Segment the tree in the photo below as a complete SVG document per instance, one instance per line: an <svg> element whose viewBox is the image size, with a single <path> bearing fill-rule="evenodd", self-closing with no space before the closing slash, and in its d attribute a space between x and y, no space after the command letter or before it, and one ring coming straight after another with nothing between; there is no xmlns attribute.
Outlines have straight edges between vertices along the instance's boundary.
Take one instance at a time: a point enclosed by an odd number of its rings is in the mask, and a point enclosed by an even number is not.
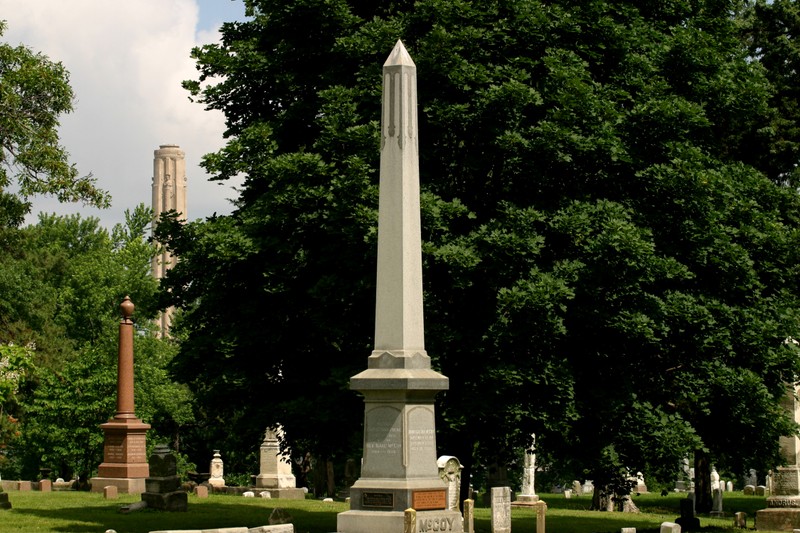
<svg viewBox="0 0 800 533"><path fill-rule="evenodd" d="M30 208L25 199L36 194L53 194L61 201L81 201L99 207L109 206L109 194L97 189L91 175L81 177L74 165L69 163L68 154L59 144L58 117L73 110L74 95L68 81L69 74L61 63L51 61L45 56L22 45L16 47L0 42L0 227L17 227ZM6 190L15 182L17 186L17 195ZM0 37L7 25L0 20Z"/></svg>
<svg viewBox="0 0 800 533"><path fill-rule="evenodd" d="M397 38L402 38L418 67L427 347L435 365L452 380L450 391L440 395L440 446L468 465L513 460L535 432L540 456L568 466L572 474L625 493L628 474L641 470L655 481L669 482L688 452L732 471L770 467L779 460L778 437L797 430L777 404L799 369L796 347L783 341L798 334L797 242L800 198L762 147L777 140L767 132L775 114L770 81L739 38L742 2L710 0L687 3L612 1L393 2L376 5L341 0L273 2L247 1L248 22L224 24L222 43L195 49L200 79L185 84L197 100L226 114L228 145L203 163L221 181L241 173L246 177L234 214L184 226L164 221L159 237L181 260L165 281L169 301L184 309L184 340L174 368L177 375L203 392L197 397L208 413L227 420L228 443L239 450L255 446L258 427L281 421L294 448L343 456L359 431L362 409L346 387L371 350L381 65ZM276 401L258 405L242 402L243 392L266 386ZM734 446L720 436L741 436Z"/></svg>
<svg viewBox="0 0 800 533"><path fill-rule="evenodd" d="M25 343L37 349L28 351L36 370L26 372L13 401L3 401L4 414L13 416L19 440L3 439L9 464L3 466L5 474L33 476L41 465L57 469L65 476L75 472L87 478L102 459L103 432L98 426L114 415L115 403L119 305L125 295L130 295L136 305L137 330L135 371L137 414L152 424L151 439L171 440L174 450L180 451L182 429L192 422L192 395L188 389L169 380L166 369L176 350L172 341L154 338L157 282L150 274L150 261L157 249L145 239L153 213L142 204L125 213L125 224L117 224L110 233L99 226L99 219L41 214L39 224L15 230L16 245L0 258L0 317L2 342Z"/></svg>

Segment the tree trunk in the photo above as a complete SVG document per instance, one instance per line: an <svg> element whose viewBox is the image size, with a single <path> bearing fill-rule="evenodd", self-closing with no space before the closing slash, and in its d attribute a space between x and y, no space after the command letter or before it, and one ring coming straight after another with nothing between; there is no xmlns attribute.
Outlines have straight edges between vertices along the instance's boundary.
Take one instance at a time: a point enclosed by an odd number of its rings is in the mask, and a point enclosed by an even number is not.
<svg viewBox="0 0 800 533"><path fill-rule="evenodd" d="M698 513L709 513L712 508L712 502L710 484L710 467L707 455L701 450L696 450L694 455L695 459L695 511Z"/></svg>
<svg viewBox="0 0 800 533"><path fill-rule="evenodd" d="M334 469L334 464L332 460L328 459L326 463L327 493L328 497L333 498L336 496L335 488Z"/></svg>

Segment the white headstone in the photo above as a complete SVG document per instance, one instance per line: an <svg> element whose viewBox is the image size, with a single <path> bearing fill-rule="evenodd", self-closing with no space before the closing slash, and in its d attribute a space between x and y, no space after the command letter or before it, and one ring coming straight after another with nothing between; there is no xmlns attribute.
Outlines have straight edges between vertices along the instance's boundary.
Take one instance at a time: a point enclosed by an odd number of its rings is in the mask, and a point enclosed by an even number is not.
<svg viewBox="0 0 800 533"><path fill-rule="evenodd" d="M210 476L208 483L216 487L225 487L224 472L224 467L220 452L219 450L215 450L210 464Z"/></svg>
<svg viewBox="0 0 800 533"><path fill-rule="evenodd" d="M681 533L681 526L678 524L670 522L663 522L660 527L660 533Z"/></svg>
<svg viewBox="0 0 800 533"><path fill-rule="evenodd" d="M511 496L509 487L493 487L491 490L491 523L492 533L511 533Z"/></svg>
<svg viewBox="0 0 800 533"><path fill-rule="evenodd" d="M280 441L283 437L283 429L279 426L274 429L270 428L266 430L263 442L260 447L260 470L259 474L256 478L256 487L261 488L296 488L296 479L292 472L292 469L289 457L281 452L280 447Z"/></svg>
<svg viewBox="0 0 800 533"><path fill-rule="evenodd" d="M727 492L731 492L734 490L732 481L727 481L726 484L726 490Z"/></svg>
<svg viewBox="0 0 800 533"><path fill-rule="evenodd" d="M439 474L441 478L448 486L448 510L459 510L459 503L461 484L461 472L463 467L458 459L453 456L440 456L437 460L437 465L439 469Z"/></svg>

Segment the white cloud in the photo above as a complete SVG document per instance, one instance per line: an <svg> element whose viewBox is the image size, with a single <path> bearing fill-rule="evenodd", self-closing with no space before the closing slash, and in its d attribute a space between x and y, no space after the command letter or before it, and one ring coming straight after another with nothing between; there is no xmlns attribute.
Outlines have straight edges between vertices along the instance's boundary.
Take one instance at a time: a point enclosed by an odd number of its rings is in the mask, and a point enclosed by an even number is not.
<svg viewBox="0 0 800 533"><path fill-rule="evenodd" d="M188 184L187 210L190 219L231 212L229 198L236 196L229 186L208 182L206 173L198 166L201 156L222 147L223 118L221 113L205 111L202 105L190 102L180 81L196 77L195 62L189 57L192 47L217 39L206 31L197 32L199 13L195 0L137 0L133 2L109 2L101 0L38 0L32 1L0 0L0 16L9 24L3 40L12 44L22 43L64 64L70 72L70 83L76 95L75 112L62 118L61 139L81 173L93 173L100 186L113 194L112 208L103 211L60 204L51 199L35 199L33 211L79 212L99 217L107 228L123 219L123 212L139 203L150 205L153 151L163 144L178 144L186 152Z"/></svg>

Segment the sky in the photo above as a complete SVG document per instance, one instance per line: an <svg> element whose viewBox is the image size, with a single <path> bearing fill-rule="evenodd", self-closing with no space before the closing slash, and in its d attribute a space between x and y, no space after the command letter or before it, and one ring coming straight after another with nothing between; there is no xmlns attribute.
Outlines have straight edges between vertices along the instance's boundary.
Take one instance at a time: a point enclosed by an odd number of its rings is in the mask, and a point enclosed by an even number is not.
<svg viewBox="0 0 800 533"><path fill-rule="evenodd" d="M109 231L115 223L124 222L124 211L142 203L150 207L154 151L164 144L178 144L186 155L188 220L231 213L236 184L211 182L199 163L202 156L223 147L224 118L221 112L203 110L203 105L189 101L189 94L181 86L182 80L198 78L190 52L194 46L218 41L221 22L245 19L243 0L139 0L131 1L85 0L0 0L0 19L7 21L7 29L0 41L16 46L22 44L63 64L70 73L69 81L76 97L73 113L61 116L60 139L81 175L92 174L98 186L112 194L112 206L102 211L79 204L61 204L51 197L32 197L33 209L25 223L36 223L40 211L62 214L77 213L98 218Z"/></svg>

